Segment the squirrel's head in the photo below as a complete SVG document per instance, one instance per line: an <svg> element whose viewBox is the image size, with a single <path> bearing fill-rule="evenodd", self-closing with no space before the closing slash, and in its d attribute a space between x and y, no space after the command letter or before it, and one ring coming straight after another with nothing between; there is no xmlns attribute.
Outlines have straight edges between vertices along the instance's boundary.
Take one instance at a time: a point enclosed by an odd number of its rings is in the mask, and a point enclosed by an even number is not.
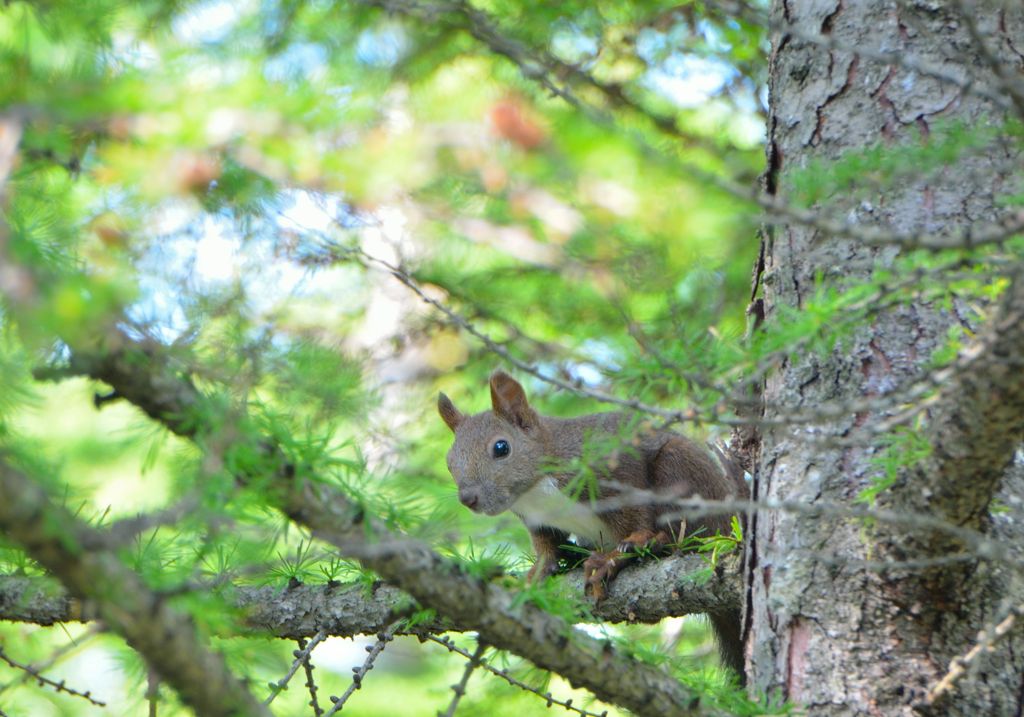
<svg viewBox="0 0 1024 717"><path fill-rule="evenodd" d="M508 509L521 495L534 486L541 476L541 468L544 458L544 433L539 416L529 405L523 387L506 373L498 370L490 378L492 410L473 415L466 415L459 411L445 394L441 393L438 399L438 409L442 418L455 435L455 441L447 456L448 467L458 487L460 501L474 511L496 515Z"/></svg>

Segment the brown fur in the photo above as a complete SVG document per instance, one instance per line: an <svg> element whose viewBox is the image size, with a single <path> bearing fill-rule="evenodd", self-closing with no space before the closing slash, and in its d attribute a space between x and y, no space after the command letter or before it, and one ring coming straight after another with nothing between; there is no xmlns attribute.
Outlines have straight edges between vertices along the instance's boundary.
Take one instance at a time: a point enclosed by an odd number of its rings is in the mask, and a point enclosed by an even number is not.
<svg viewBox="0 0 1024 717"><path fill-rule="evenodd" d="M561 547L569 542L568 515L574 508L543 481L549 479L564 494L578 475L564 466L583 457L586 442L601 436L611 438L630 428L626 413L599 413L564 419L541 416L532 409L520 384L500 370L490 378L492 410L467 417L442 393L438 401L439 414L455 435L455 442L448 454L448 466L458 486L460 500L474 510L494 515L511 509L528 525L537 559L527 578L535 581L557 571ZM592 470L599 479L596 498L607 499L622 493L611 484L655 492L671 500L700 497L714 501L749 495L742 470L715 447L715 457L705 448L676 433L637 428ZM661 549L685 535L729 533L729 514L707 515L684 523L671 515L670 505L652 504L619 507L595 514L589 511L588 491L583 490L576 503L580 528L597 527L603 552L596 549L584 564L586 589L600 600L605 586L634 555L637 548ZM723 658L742 674L738 615L710 616L722 644ZM547 501L557 505L549 519L525 514ZM495 445L499 440L508 443L509 455L495 457Z"/></svg>

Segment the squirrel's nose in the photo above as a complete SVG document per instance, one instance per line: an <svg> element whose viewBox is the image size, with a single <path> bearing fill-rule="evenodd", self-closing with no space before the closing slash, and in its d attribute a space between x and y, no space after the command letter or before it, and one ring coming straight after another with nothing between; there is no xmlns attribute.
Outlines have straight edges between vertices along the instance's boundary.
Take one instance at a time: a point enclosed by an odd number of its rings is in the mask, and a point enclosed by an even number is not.
<svg viewBox="0 0 1024 717"><path fill-rule="evenodd" d="M460 501L467 507L474 511L479 503L479 493L477 489L470 487L461 487L458 492Z"/></svg>

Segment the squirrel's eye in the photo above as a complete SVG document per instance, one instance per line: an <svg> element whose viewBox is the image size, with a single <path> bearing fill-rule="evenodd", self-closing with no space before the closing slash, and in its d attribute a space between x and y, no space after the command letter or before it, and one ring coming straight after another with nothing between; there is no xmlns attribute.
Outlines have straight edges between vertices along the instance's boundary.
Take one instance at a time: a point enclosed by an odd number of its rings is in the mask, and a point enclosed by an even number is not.
<svg viewBox="0 0 1024 717"><path fill-rule="evenodd" d="M494 443L493 448L493 456L496 458L501 458L510 454L510 446L507 440L501 439Z"/></svg>

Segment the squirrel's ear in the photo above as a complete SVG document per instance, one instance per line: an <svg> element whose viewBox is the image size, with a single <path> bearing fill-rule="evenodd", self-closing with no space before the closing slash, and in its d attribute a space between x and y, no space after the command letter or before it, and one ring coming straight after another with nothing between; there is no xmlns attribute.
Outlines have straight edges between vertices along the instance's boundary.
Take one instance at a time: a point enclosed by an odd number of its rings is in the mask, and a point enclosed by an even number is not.
<svg viewBox="0 0 1024 717"><path fill-rule="evenodd" d="M539 421L537 414L529 405L524 391L521 385L510 376L501 370L495 370L490 379L490 385L492 401L492 407L495 414L524 429L528 429L536 425Z"/></svg>
<svg viewBox="0 0 1024 717"><path fill-rule="evenodd" d="M463 414L457 409L449 398L442 392L438 398L438 412L448 427L455 433L457 427L465 418Z"/></svg>

